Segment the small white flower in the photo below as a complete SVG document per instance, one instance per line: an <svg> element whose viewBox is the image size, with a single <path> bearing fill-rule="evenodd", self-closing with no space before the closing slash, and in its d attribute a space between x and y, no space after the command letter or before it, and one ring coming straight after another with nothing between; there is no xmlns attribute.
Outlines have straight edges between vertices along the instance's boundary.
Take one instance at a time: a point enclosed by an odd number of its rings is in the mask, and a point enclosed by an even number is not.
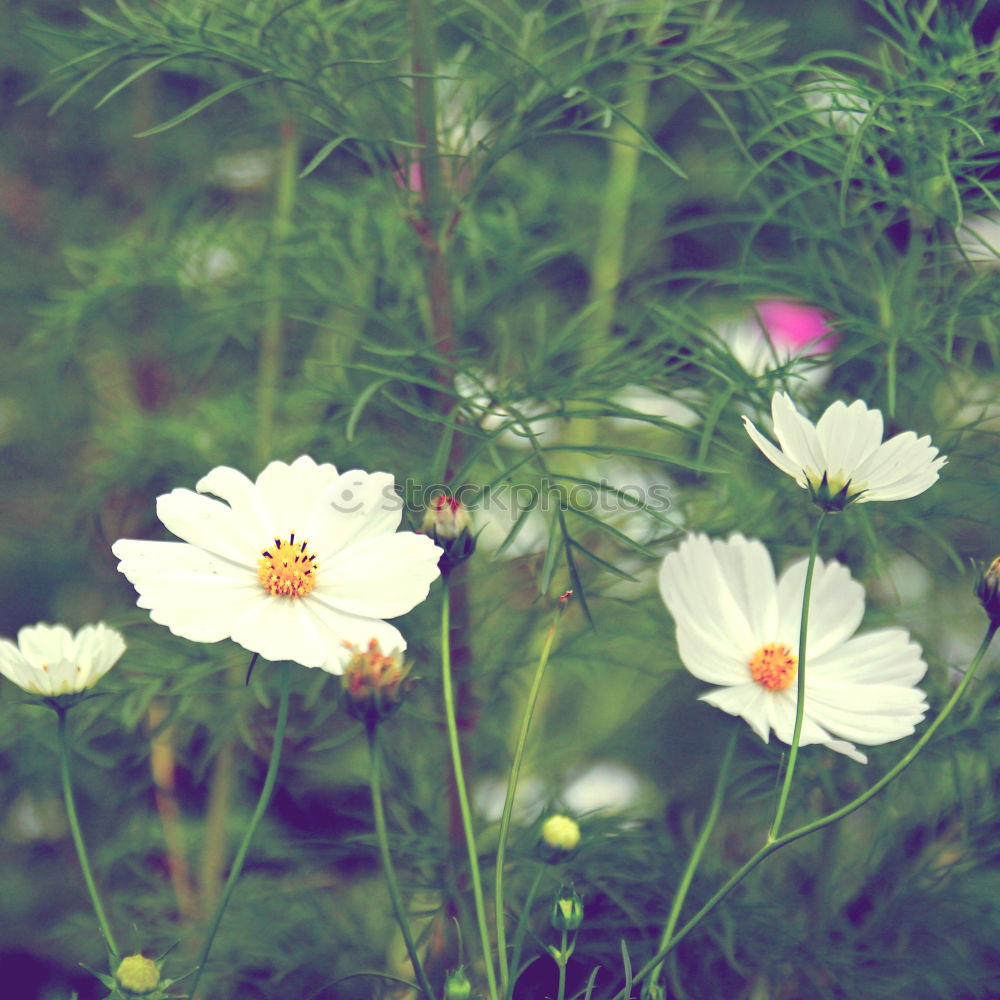
<svg viewBox="0 0 1000 1000"><path fill-rule="evenodd" d="M808 489L816 502L827 509L841 509L851 502L888 501L907 499L922 493L939 479L938 470L948 461L931 445L929 436L918 438L914 432L906 431L883 443L883 418L879 410L869 410L864 401L858 400L848 406L840 401L829 406L816 425L800 414L786 393L775 393L772 399L772 419L780 450L761 434L747 416L742 417L747 433L767 458L782 471L793 477L801 488Z"/></svg>
<svg viewBox="0 0 1000 1000"><path fill-rule="evenodd" d="M74 636L66 626L41 623L19 629L17 645L7 639L0 640L0 672L26 692L47 697L76 694L92 687L118 660L126 648L120 633L102 623L84 626Z"/></svg>
<svg viewBox="0 0 1000 1000"><path fill-rule="evenodd" d="M219 466L197 483L198 493L214 493L226 504L180 488L157 499L158 518L183 542L118 540L111 549L121 561L118 568L139 591L138 605L175 634L194 641L215 642L228 638L271 661L288 660L340 674L351 653L345 643L364 648L374 638L383 649L402 651L406 644L400 632L382 619L403 615L424 599L438 572L439 550L427 536L398 531L403 509L390 474L338 470L304 455L291 464L271 462L253 482L235 469Z"/></svg>
<svg viewBox="0 0 1000 1000"><path fill-rule="evenodd" d="M797 700L798 639L807 560L796 562L776 580L770 556L762 543L735 535L725 542L693 534L664 559L660 574L661 597L676 621L679 653L686 668L699 679L718 686L701 698L729 714L742 717L766 743L772 729L779 740L791 744ZM927 671L920 649L903 629L884 629L854 636L864 614L864 590L840 563L816 561L812 584L805 678L805 704L800 745L821 744L863 763L867 760L852 744L881 745L912 734L928 708L923 693L915 687Z"/></svg>

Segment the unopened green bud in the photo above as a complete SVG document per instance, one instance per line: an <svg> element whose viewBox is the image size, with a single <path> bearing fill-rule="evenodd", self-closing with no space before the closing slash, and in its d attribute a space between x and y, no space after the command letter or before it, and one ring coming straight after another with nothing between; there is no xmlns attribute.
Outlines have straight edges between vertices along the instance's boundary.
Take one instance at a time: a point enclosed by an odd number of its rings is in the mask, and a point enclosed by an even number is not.
<svg viewBox="0 0 1000 1000"><path fill-rule="evenodd" d="M425 514L422 525L422 531L431 537L442 550L439 565L442 573L446 575L455 567L470 557L475 550L476 540L472 532L471 520L467 509L457 498L440 493L432 501Z"/></svg>
<svg viewBox="0 0 1000 1000"><path fill-rule="evenodd" d="M135 954L122 959L115 973L115 983L119 990L127 997L142 997L156 992L160 982L160 974L158 966L155 961L140 954Z"/></svg>
<svg viewBox="0 0 1000 1000"><path fill-rule="evenodd" d="M472 990L471 984L463 965L448 974L444 989L444 1000L468 1000Z"/></svg>
<svg viewBox="0 0 1000 1000"><path fill-rule="evenodd" d="M377 639L371 639L366 649L362 650L352 644L347 644L353 654L342 675L341 703L348 713L369 725L375 725L397 709L406 691L406 681L409 669L398 650L388 655L383 654Z"/></svg>
<svg viewBox="0 0 1000 1000"><path fill-rule="evenodd" d="M553 904L551 919L552 926L557 930L577 930L583 922L584 910L581 898L571 886L564 886L560 891Z"/></svg>
<svg viewBox="0 0 1000 1000"><path fill-rule="evenodd" d="M992 625L1000 627L1000 557L999 555L979 577L976 587L976 594Z"/></svg>

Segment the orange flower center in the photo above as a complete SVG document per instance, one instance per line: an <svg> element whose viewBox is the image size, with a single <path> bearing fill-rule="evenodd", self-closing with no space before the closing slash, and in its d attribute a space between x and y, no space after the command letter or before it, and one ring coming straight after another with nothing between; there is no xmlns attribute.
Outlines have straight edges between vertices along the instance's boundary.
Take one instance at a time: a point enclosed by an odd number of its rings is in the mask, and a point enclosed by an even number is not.
<svg viewBox="0 0 1000 1000"><path fill-rule="evenodd" d="M306 540L296 544L294 531L287 541L275 538L273 547L263 551L258 563L258 578L266 591L274 596L300 598L310 593L315 585L317 565L313 554L308 551Z"/></svg>
<svg viewBox="0 0 1000 1000"><path fill-rule="evenodd" d="M797 658L786 645L770 643L765 645L754 653L748 664L753 680L771 691L782 691L790 686L795 677L797 669Z"/></svg>

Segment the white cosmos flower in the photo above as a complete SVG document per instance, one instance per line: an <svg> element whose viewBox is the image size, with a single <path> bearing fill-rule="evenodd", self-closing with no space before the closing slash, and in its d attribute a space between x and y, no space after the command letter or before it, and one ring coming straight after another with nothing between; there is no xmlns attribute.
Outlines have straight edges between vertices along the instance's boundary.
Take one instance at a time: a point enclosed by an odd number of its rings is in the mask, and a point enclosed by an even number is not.
<svg viewBox="0 0 1000 1000"><path fill-rule="evenodd" d="M808 489L816 502L827 509L841 509L851 502L888 501L907 499L922 493L938 480L938 471L948 460L931 445L929 435L919 438L911 431L904 432L883 443L883 418L879 410L869 410L864 401L858 400L848 406L840 401L829 406L816 425L799 413L786 393L775 393L772 399L772 419L780 450L761 434L747 416L742 417L747 432L756 445L775 466L794 478L800 487Z"/></svg>
<svg viewBox="0 0 1000 1000"><path fill-rule="evenodd" d="M713 541L702 535L692 535L664 560L660 573L660 592L677 625L677 641L682 662L696 678L718 686L701 698L731 715L741 716L766 743L772 729L779 740L791 744L797 700L798 639L807 560L796 562L776 580L770 556L761 542L734 535L727 541ZM915 687L927 670L919 648L903 629L889 628L854 636L864 614L864 590L840 563L816 561L812 586L805 675L805 705L800 745L821 744L863 763L867 758L852 744L879 745L910 735L928 708L923 693Z"/></svg>
<svg viewBox="0 0 1000 1000"><path fill-rule="evenodd" d="M65 626L41 623L19 629L17 644L5 639L0 640L0 672L28 693L49 697L79 693L93 686L118 660L126 648L120 633L102 623L84 626L75 635Z"/></svg>
<svg viewBox="0 0 1000 1000"><path fill-rule="evenodd" d="M340 674L351 653L344 643L365 647L374 638L385 651L403 650L406 644L398 629L382 620L405 614L426 597L431 583L438 575L440 551L427 536L398 531L403 507L388 473L338 470L304 455L290 464L272 461L253 482L233 468L217 467L197 483L198 493L212 493L226 503L180 488L157 499L157 516L182 542L118 540L111 549L121 561L118 568L139 591L138 605L175 634L194 641L214 642L229 638L269 660L288 660Z"/></svg>

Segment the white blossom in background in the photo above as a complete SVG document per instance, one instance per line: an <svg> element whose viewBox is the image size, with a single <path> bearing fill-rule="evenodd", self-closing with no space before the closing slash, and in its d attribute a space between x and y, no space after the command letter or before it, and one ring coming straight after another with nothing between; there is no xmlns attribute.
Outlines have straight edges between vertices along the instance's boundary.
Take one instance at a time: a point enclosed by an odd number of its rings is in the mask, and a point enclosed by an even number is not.
<svg viewBox="0 0 1000 1000"><path fill-rule="evenodd" d="M487 433L496 433L495 439L498 444L515 448L532 448L532 437L540 444L550 444L556 441L565 422L557 417L541 416L551 411L552 407L538 400L520 398L511 404L518 412L517 417L498 402L493 394L498 388L498 380L487 372L471 371L458 373L454 379L455 391L461 400L460 411L467 419L478 424Z"/></svg>
<svg viewBox="0 0 1000 1000"><path fill-rule="evenodd" d="M700 420L700 416L695 407L703 402L703 395L696 390L682 389L670 395L635 384L629 384L613 395L612 402L619 406L634 411L639 415L662 419L682 427L694 427ZM619 431L635 431L648 428L655 429L655 425L639 419L620 414L607 418L609 425Z"/></svg>
<svg viewBox="0 0 1000 1000"><path fill-rule="evenodd" d="M474 810L487 822L498 822L502 815L507 791L508 779L506 775L485 776L473 785L471 798ZM543 780L531 775L520 777L514 799L512 817L517 823L526 824L532 822L541 814L548 797L548 790Z"/></svg>
<svg viewBox="0 0 1000 1000"><path fill-rule="evenodd" d="M209 178L213 183L239 193L246 193L263 189L270 183L276 172L278 160L278 150L274 148L261 148L224 154L215 158L210 171Z"/></svg>
<svg viewBox="0 0 1000 1000"><path fill-rule="evenodd" d="M74 634L65 626L41 623L19 629L17 643L0 638L0 673L28 693L48 697L77 694L94 686L116 663L126 648L121 634L103 623L87 625Z"/></svg>
<svg viewBox="0 0 1000 1000"><path fill-rule="evenodd" d="M253 482L233 468L217 467L197 483L197 493L179 488L157 499L157 516L182 542L119 540L112 547L121 571L139 591L138 606L149 611L152 620L191 641L212 642L230 639L271 661L290 660L339 675L350 658L352 647L367 648L373 638L388 653L400 652L407 646L400 632L384 620L405 614L426 598L431 583L438 577L441 551L426 535L398 531L403 509L390 473L343 472L303 455L292 463L271 462ZM213 493L219 501L198 494Z"/></svg>
<svg viewBox="0 0 1000 1000"><path fill-rule="evenodd" d="M815 306L783 299L766 299L757 303L753 311L740 319L723 323L717 331L736 359L748 374L758 377L778 367L831 353L837 346L839 338L832 330L824 312ZM822 385L830 375L830 366L811 363L796 365L797 371L807 383Z"/></svg>
<svg viewBox="0 0 1000 1000"><path fill-rule="evenodd" d="M844 75L830 71L800 87L799 91L807 107L820 122L845 135L855 135L871 112L871 106L857 82Z"/></svg>
<svg viewBox="0 0 1000 1000"><path fill-rule="evenodd" d="M570 780L559 795L559 799L575 814L583 815L600 811L614 813L626 811L633 808L640 803L648 789L648 783L632 768L614 761L600 761L583 770Z"/></svg>
<svg viewBox="0 0 1000 1000"><path fill-rule="evenodd" d="M684 666L698 679L717 686L700 698L731 715L742 717L766 743L772 730L780 741L791 745L797 702L799 633L807 560L799 560L776 579L770 556L761 542L734 535L727 542L693 534L664 559L660 573L660 593L676 624L678 650ZM800 745L822 744L863 764L867 759L853 744L880 745L911 735L928 710L924 695L916 686L927 670L919 647L903 629L888 628L855 635L865 613L864 589L839 562L817 560L812 583L805 677L805 701Z"/></svg>
<svg viewBox="0 0 1000 1000"><path fill-rule="evenodd" d="M995 268L1000 266L1000 212L992 212L985 215L966 216L961 225L956 228L955 233L956 248L953 253L954 258L982 268Z"/></svg>

